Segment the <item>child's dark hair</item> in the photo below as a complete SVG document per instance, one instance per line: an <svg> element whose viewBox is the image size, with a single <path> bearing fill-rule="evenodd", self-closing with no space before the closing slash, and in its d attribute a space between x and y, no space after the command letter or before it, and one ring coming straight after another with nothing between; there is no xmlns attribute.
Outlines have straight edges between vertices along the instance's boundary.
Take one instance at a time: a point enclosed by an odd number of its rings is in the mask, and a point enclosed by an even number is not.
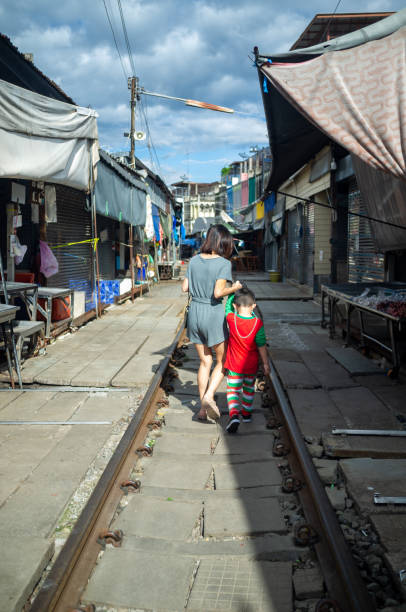
<svg viewBox="0 0 406 612"><path fill-rule="evenodd" d="M242 289L236 291L234 295L234 302L235 306L252 306L256 301L254 293L243 283ZM263 320L262 313L257 305L253 312L259 319Z"/></svg>
<svg viewBox="0 0 406 612"><path fill-rule="evenodd" d="M255 302L255 296L253 292L249 290L246 286L244 286L235 292L234 303L237 306L252 306Z"/></svg>

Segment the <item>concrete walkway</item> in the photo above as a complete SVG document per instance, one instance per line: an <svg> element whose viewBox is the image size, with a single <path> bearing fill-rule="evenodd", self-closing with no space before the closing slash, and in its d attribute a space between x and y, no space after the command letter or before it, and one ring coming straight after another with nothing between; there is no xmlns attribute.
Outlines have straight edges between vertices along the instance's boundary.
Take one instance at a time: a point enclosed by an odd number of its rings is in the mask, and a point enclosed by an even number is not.
<svg viewBox="0 0 406 612"><path fill-rule="evenodd" d="M110 309L102 318L89 323L75 333L58 340L47 348L46 355L27 360L23 367L23 381L36 384L24 391L0 389L0 539L2 552L0 560L0 612L20 611L54 552L62 545L118 443L138 405L161 359L173 341L185 300L181 294L179 282L160 285L140 300ZM68 422L65 426L51 422ZM12 426L5 421L17 421Z"/></svg>
<svg viewBox="0 0 406 612"><path fill-rule="evenodd" d="M379 366L380 357L374 361L367 358L354 348L345 348L338 332L335 340L330 339L327 331L320 327L320 307L314 302L259 302L265 316L265 325L272 359L319 472L326 485L326 490L339 514L339 519L345 527L345 536L351 546L373 596L380 607L394 605L396 589L406 592L399 572L406 567L405 547L399 543L406 541L406 506L374 505L374 492L389 496L402 496L406 458L406 438L363 435L334 435L331 428L371 430L370 429L403 431L406 420L406 387L404 379L391 380ZM368 565L368 559L376 563ZM271 283L267 289L272 293Z"/></svg>
<svg viewBox="0 0 406 612"><path fill-rule="evenodd" d="M284 517L285 508L292 500L281 493L280 461L272 456L273 435L266 427L265 414L257 393L253 423L241 425L237 435L231 436L223 432L227 419L224 383L219 389L218 402L223 414L220 425L198 422L195 415L199 409L196 381L198 363L194 347L188 346L186 361L179 367L174 392L169 399L169 407L161 410L166 422L161 435L156 436L153 457L139 459L133 475L142 480L141 492L126 499L111 527L124 530L124 538L122 548L108 547L99 560L83 598L83 602L92 602L103 609L114 608L165 611L196 611L226 610L233 612L291 612L293 604L292 577L292 562L307 552L294 546L291 531Z"/></svg>

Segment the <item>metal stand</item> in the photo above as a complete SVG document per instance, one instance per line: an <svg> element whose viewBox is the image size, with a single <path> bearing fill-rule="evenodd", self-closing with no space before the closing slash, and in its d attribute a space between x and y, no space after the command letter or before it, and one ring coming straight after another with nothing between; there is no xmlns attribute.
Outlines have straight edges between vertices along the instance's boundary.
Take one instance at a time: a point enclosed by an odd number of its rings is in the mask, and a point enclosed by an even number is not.
<svg viewBox="0 0 406 612"><path fill-rule="evenodd" d="M10 330L10 339L13 353L14 361L17 373L18 381L20 389L23 388L20 368L20 364L16 348L15 338L14 334L13 325L12 321L9 322ZM2 331L10 375L10 383L13 389L14 387L14 381L12 369L12 365L10 355L8 342L6 329L5 328L5 324L2 324ZM5 279L2 258L0 255L0 270L2 281L5 302L8 306L8 299L6 282Z"/></svg>

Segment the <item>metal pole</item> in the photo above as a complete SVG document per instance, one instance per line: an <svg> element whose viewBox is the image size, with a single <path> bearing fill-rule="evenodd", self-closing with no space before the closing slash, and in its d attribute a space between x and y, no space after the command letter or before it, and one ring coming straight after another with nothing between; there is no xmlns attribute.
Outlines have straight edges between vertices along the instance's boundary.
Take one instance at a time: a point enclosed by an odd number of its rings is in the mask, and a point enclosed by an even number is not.
<svg viewBox="0 0 406 612"><path fill-rule="evenodd" d="M94 189L91 193L92 228L93 238L93 264L96 287L95 295L96 317L100 317L101 312L100 279L98 252L97 229L96 214L96 210Z"/></svg>
<svg viewBox="0 0 406 612"><path fill-rule="evenodd" d="M136 78L134 75L131 79L131 99L130 103L131 115L130 141L131 148L130 149L130 164L133 169L135 168L135 118L136 96Z"/></svg>
<svg viewBox="0 0 406 612"><path fill-rule="evenodd" d="M134 265L133 244L133 228L132 223L129 227L129 231L130 257L130 262L131 284L131 299L133 303L134 301L134 286L135 282L134 273Z"/></svg>

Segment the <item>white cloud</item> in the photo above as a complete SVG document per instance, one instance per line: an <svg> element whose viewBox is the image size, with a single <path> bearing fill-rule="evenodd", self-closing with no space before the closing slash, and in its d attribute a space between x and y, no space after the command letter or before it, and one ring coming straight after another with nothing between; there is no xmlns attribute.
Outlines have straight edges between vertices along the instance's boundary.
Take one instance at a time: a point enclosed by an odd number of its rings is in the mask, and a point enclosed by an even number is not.
<svg viewBox="0 0 406 612"><path fill-rule="evenodd" d="M121 0L133 53L136 72L146 89L181 97L197 99L234 108L236 113L232 116L185 107L178 103L148 98L148 117L154 144L162 161L162 173L175 179L186 172L188 162L193 170L193 177L202 180L216 180L220 167L254 144L267 145L267 134L257 73L249 57L255 44L264 53L287 51L315 14L332 10L333 6L326 8L325 0L291 0L285 4L270 0L257 0L251 3L244 0ZM0 7L1 28L23 52L32 52L37 66L81 105L90 105L99 112L99 132L101 142L113 150L127 150L129 143L122 133L129 130L129 93L106 16L102 1L69 0L68 4L51 0L2 0ZM401 0L358 0L342 0L339 11L392 10L402 8ZM129 66L116 2L112 0L106 4L114 9L112 17L126 73ZM137 144L136 150L149 165L149 153L145 143ZM143 117L137 111L137 128L146 129ZM193 152L193 160L185 160L186 151Z"/></svg>

